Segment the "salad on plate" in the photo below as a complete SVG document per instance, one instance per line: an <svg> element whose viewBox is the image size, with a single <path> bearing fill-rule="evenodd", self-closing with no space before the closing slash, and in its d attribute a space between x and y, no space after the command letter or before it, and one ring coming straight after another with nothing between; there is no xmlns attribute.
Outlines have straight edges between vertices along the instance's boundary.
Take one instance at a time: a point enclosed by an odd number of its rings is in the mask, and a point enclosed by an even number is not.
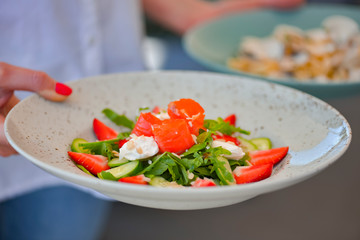
<svg viewBox="0 0 360 240"><path fill-rule="evenodd" d="M236 126L236 114L231 114L225 118L205 119L205 112L202 106L192 99L183 98L169 103L166 110L156 106L151 112L147 109L140 109L140 114L134 121L125 116L107 108L102 111L104 115L121 129L127 129L127 131L121 131L110 127L95 117L93 121L93 130L98 140L94 142L89 142L82 138L75 138L71 144L71 149L68 154L72 161L82 170L92 176L107 180L135 184L150 185L158 187L205 187L244 184L263 180L271 176L274 166L288 155L289 146L272 148L271 140L265 137L248 139L250 132Z"/></svg>

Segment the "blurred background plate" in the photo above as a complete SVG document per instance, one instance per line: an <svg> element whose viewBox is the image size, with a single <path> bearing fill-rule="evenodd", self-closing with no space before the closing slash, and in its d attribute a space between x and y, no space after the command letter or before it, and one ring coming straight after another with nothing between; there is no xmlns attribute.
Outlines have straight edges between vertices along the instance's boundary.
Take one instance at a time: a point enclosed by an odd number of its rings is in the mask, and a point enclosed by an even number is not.
<svg viewBox="0 0 360 240"><path fill-rule="evenodd" d="M343 15L352 18L360 25L360 8L356 6L315 4L308 4L301 8L291 11L261 10L243 13L238 13L214 20L196 27L187 33L183 39L183 43L185 50L190 57L210 70L226 73L242 75L286 85L306 92L324 99L354 95L360 93L360 82L327 83L305 82L300 82L293 79L286 79L282 80L278 79L263 77L231 69L226 64L228 58L235 56L241 39L247 36L265 37L271 35L275 27L281 24L286 24L296 26L304 30L321 27L321 22L327 17L333 15Z"/></svg>

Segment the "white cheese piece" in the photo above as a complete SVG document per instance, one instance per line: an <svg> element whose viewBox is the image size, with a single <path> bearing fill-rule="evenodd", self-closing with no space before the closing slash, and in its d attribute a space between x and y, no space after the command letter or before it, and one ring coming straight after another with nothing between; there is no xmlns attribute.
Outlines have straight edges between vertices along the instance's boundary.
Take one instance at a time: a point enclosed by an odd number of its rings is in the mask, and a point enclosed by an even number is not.
<svg viewBox="0 0 360 240"><path fill-rule="evenodd" d="M145 159L150 157L153 156L158 153L159 149L158 146L153 137L149 137L143 136L138 137L134 135L131 135L131 139L122 146L119 150L119 158L121 159L125 158L132 161L133 160Z"/></svg>
<svg viewBox="0 0 360 240"><path fill-rule="evenodd" d="M170 119L170 117L167 112L160 112L162 113L154 114L153 113L154 116L161 120Z"/></svg>
<svg viewBox="0 0 360 240"><path fill-rule="evenodd" d="M225 141L214 140L212 143L212 148L221 147L231 152L231 155L223 155L225 158L234 160L238 160L242 158L245 154L242 149L242 148L229 141L225 142Z"/></svg>

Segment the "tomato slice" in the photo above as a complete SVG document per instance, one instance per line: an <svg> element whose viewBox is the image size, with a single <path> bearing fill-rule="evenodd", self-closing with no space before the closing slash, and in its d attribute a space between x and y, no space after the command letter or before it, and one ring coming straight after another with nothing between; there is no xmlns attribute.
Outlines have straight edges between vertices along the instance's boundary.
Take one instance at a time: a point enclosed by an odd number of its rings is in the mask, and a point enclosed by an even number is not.
<svg viewBox="0 0 360 240"><path fill-rule="evenodd" d="M160 152L170 152L180 154L195 144L194 140L188 127L187 122L183 119L166 119L161 122L161 124L157 124L153 125L153 132L155 140L159 146Z"/></svg>
<svg viewBox="0 0 360 240"><path fill-rule="evenodd" d="M102 122L96 118L94 118L93 123L93 129L96 136L98 140L102 141L105 140L114 139L117 137L118 133L118 132L111 128L106 125Z"/></svg>
<svg viewBox="0 0 360 240"><path fill-rule="evenodd" d="M240 141L236 138L228 135L212 135L212 138L215 140L222 140L226 142L227 141L233 142L234 144L238 146L240 145Z"/></svg>
<svg viewBox="0 0 360 240"><path fill-rule="evenodd" d="M152 129L152 125L155 124L161 124L161 120L159 119L151 113L149 112L145 113L141 113L132 131L132 134L134 134L138 136L153 136Z"/></svg>
<svg viewBox="0 0 360 240"><path fill-rule="evenodd" d="M232 114L228 116L224 119L225 122L229 122L231 126L232 125L235 126L236 124L236 115L234 114Z"/></svg>
<svg viewBox="0 0 360 240"><path fill-rule="evenodd" d="M184 119L188 122L189 128L192 134L198 135L199 129L203 127L204 119L205 117L204 112L205 112L201 105L192 99L179 99L168 104L168 113L171 119Z"/></svg>

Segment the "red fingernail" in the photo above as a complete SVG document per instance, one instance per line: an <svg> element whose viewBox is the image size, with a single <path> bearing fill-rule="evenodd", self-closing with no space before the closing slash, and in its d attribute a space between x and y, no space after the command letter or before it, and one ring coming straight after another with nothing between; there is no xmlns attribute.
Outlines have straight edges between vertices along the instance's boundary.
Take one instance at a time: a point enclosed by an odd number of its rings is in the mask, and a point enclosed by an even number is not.
<svg viewBox="0 0 360 240"><path fill-rule="evenodd" d="M63 95L68 96L72 93L72 89L66 85L58 82L57 84L56 82L56 86L55 89L56 93Z"/></svg>

